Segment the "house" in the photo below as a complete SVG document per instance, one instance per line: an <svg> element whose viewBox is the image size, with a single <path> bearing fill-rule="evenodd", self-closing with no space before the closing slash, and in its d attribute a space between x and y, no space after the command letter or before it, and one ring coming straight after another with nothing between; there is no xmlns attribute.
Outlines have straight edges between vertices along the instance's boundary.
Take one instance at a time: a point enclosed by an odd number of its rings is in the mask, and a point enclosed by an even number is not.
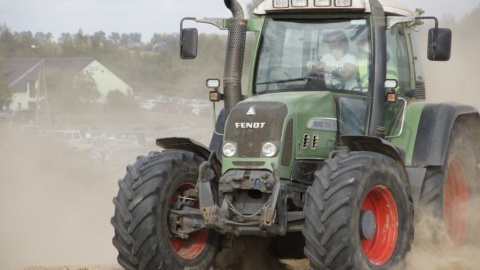
<svg viewBox="0 0 480 270"><path fill-rule="evenodd" d="M7 58L3 60L4 73L13 96L13 101L9 109L18 110L36 110L39 99L38 94L39 80L41 76L42 67L45 74L62 71L67 71L77 73L90 73L95 81L101 96L97 102L105 104L107 93L113 90L118 90L127 95L132 95L133 91L132 87L99 62L91 57L83 57L81 58L47 58L43 59L37 58Z"/></svg>

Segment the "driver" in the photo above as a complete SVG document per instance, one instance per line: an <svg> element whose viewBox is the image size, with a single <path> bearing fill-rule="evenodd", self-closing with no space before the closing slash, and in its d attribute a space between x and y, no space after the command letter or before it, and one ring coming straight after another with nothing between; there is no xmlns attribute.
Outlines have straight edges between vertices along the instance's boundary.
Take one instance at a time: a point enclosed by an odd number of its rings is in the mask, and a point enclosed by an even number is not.
<svg viewBox="0 0 480 270"><path fill-rule="evenodd" d="M369 42L370 38L369 33L367 27L360 27L355 34L351 39L352 41L355 40L357 44L359 53L358 62L358 79L361 90L364 92L368 90L369 80L369 64L371 56L371 50ZM386 79L393 79L398 81L398 75L397 66L395 63L395 59L389 56L392 55L390 47L387 44L387 68ZM399 88L397 86L396 90Z"/></svg>
<svg viewBox="0 0 480 270"><path fill-rule="evenodd" d="M307 62L307 69L312 72L316 70L325 73L325 81L328 88L352 90L353 88L358 86L355 76L357 72L357 60L355 56L349 52L349 43L344 31L333 31L324 35L323 41L329 44L330 52L323 55L318 64L313 60Z"/></svg>

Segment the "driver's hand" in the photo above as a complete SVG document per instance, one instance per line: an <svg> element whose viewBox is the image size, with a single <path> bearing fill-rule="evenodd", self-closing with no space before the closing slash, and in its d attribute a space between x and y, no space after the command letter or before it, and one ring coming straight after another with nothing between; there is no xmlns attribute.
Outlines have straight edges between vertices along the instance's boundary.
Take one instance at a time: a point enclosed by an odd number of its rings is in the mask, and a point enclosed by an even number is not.
<svg viewBox="0 0 480 270"><path fill-rule="evenodd" d="M307 70L312 71L315 67L317 65L316 61L312 60L308 61L306 64Z"/></svg>
<svg viewBox="0 0 480 270"><path fill-rule="evenodd" d="M330 73L336 78L339 79L343 79L342 75L337 71L335 70Z"/></svg>
<svg viewBox="0 0 480 270"><path fill-rule="evenodd" d="M333 68L329 66L325 66L323 70L325 70L323 71L329 74L332 74L334 70Z"/></svg>

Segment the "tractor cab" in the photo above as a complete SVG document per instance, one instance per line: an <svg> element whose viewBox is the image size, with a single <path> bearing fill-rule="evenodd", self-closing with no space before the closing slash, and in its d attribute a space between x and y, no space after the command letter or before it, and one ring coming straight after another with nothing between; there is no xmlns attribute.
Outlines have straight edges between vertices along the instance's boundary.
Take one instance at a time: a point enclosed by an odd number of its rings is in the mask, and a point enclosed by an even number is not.
<svg viewBox="0 0 480 270"><path fill-rule="evenodd" d="M379 126L387 136L397 136L402 126L403 112L408 102L417 99L425 99L425 85L417 45L418 33L411 28L424 23L422 19L434 19L436 23L430 34L428 55L431 60L443 61L449 58L451 42L450 29L438 29L436 19L431 17L420 17L423 11L419 10L414 12L402 5L391 1L345 0L275 0L265 1L253 11L259 17L246 20L246 30L257 33L255 40L247 92L249 96L279 93L309 91L327 91L334 94L339 110L339 125L346 128L338 132L343 135L377 135ZM210 19L201 18L195 21L212 23L223 29L229 28L232 23L228 20ZM189 50L196 41L192 42L182 38L181 45ZM352 115L359 119L354 123L349 120ZM236 51L243 48L237 44ZM342 124L350 121L347 127ZM241 100L236 100L231 104L235 104Z"/></svg>

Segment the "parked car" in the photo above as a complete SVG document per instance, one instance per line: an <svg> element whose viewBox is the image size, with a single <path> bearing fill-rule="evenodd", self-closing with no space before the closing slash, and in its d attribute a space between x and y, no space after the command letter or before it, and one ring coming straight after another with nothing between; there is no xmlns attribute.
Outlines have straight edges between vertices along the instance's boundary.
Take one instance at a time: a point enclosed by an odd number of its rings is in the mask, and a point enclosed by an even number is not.
<svg viewBox="0 0 480 270"><path fill-rule="evenodd" d="M103 141L103 139L99 137L89 137L91 138L86 137L84 138L82 138L78 143L71 146L70 149L71 150L74 152L81 153L89 151L95 147L95 145Z"/></svg>
<svg viewBox="0 0 480 270"><path fill-rule="evenodd" d="M82 138L81 132L78 130L55 130L48 132L45 136L50 138L55 142L60 142L64 143L68 146L70 146L76 144L80 142Z"/></svg>

